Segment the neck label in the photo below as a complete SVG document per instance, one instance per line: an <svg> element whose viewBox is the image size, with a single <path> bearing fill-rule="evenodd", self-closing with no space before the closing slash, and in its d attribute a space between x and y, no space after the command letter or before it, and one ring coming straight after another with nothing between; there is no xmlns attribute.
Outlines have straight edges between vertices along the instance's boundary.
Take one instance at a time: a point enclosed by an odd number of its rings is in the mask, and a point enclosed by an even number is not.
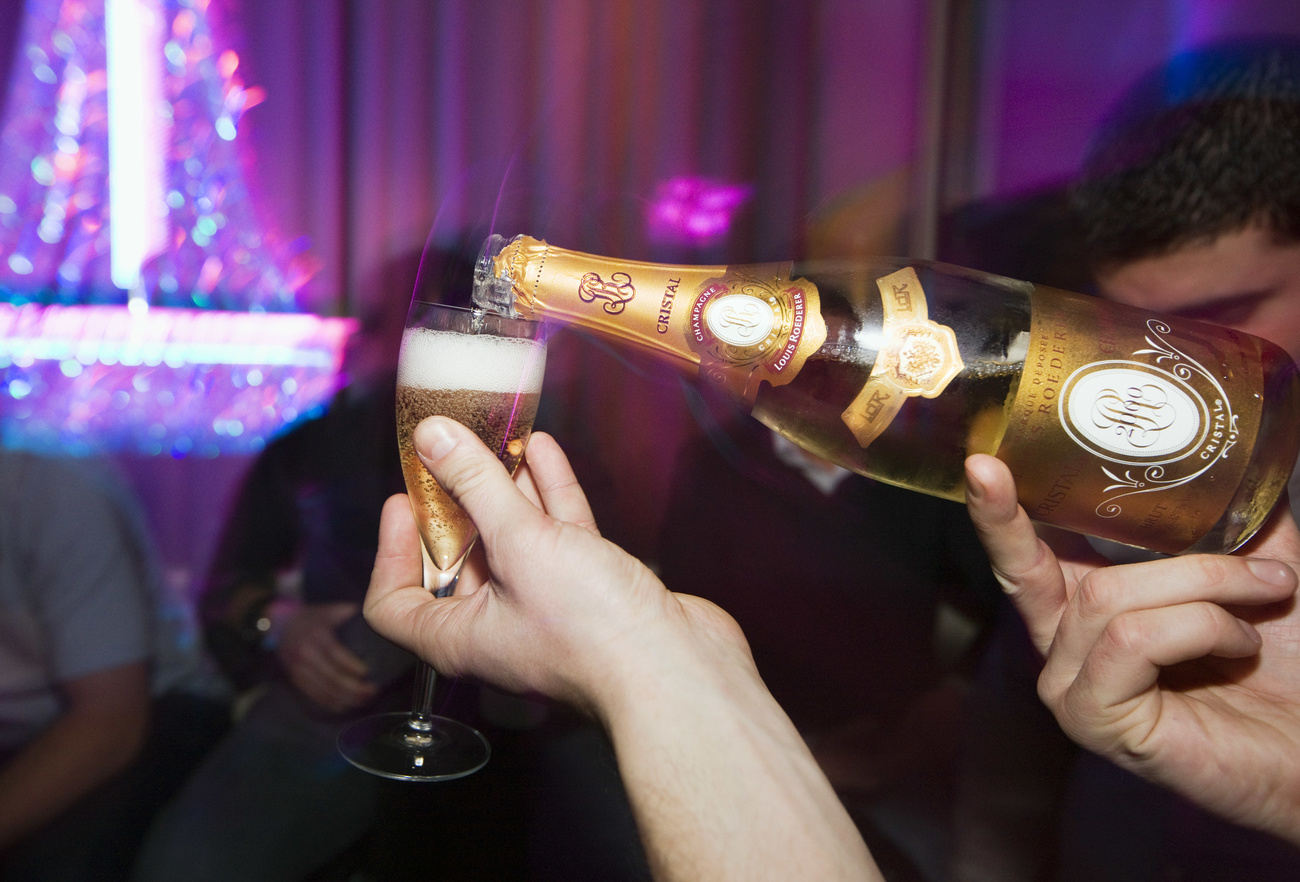
<svg viewBox="0 0 1300 882"><path fill-rule="evenodd" d="M964 367L953 329L928 319L928 307L924 291L913 268L907 267L877 280L884 308L881 345L871 374L862 389L840 416L864 449L885 430L901 410L908 398L919 396L933 399L941 394Z"/></svg>

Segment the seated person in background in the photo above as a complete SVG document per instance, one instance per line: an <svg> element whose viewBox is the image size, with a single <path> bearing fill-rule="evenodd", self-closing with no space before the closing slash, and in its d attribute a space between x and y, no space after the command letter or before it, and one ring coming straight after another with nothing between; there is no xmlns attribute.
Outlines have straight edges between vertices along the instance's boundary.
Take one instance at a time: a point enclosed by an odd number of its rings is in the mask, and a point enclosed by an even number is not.
<svg viewBox="0 0 1300 882"><path fill-rule="evenodd" d="M228 521L198 606L214 656L243 694L247 712L159 819L143 851L136 876L142 880L297 880L332 862L375 827L386 802L384 780L354 768L337 753L335 739L345 722L377 712L409 709L413 657L370 631L359 615L376 548L379 517L385 498L405 489L396 444L395 402L396 364L406 312L418 272L429 293L469 290L471 265L458 257L431 252L422 267L416 254L386 264L376 285L384 292L349 343L343 366L347 382L324 415L301 424L269 444L248 474ZM439 708L457 690L446 680L439 683ZM356 854L355 862L368 863L370 855Z"/></svg>
<svg viewBox="0 0 1300 882"><path fill-rule="evenodd" d="M7 880L125 880L136 849L154 813L224 730L229 713L224 685L199 655L196 628L184 607L169 600L158 573L140 512L122 485L110 481L105 467L0 449L0 878Z"/></svg>
<svg viewBox="0 0 1300 882"><path fill-rule="evenodd" d="M198 604L213 655L240 692L241 718L157 821L141 853L136 879L302 879L364 836L375 822L378 780L352 767L336 753L335 739L342 720L379 710L399 710L405 693L395 681L413 665L359 622L360 599L366 582L365 557L374 553L378 514L384 498L403 489L395 442L394 383L378 374L359 378L336 395L327 412L272 441L251 468L232 510ZM397 340L386 341L395 355Z"/></svg>
<svg viewBox="0 0 1300 882"><path fill-rule="evenodd" d="M1097 286L1104 297L1140 307L1222 324L1272 340L1300 357L1300 45L1268 41L1211 47L1182 55L1133 87L1102 127L1071 195L1074 224ZM1300 878L1300 852L1268 836L1233 826L1131 773L1144 765L1131 756L1118 766L1092 753L1073 751L1033 696L1034 682L1068 732L1080 738L1051 661L1040 679L1036 652L1047 652L1059 609L1044 618L1022 604L1031 632L1010 618L1002 622L976 693L985 700L969 740L974 760L965 784L956 879L1064 880ZM1122 585L1130 603L1149 594L1161 573L1184 574L1189 563L1178 560L1101 570L1107 559L1072 542L1053 540L1070 590L1086 572L1090 584ZM1003 579L1017 578L1028 563L1001 550L990 554ZM1044 838L1025 831L1047 832L1059 829L1059 855L1046 854ZM1012 528L1005 510L989 537ZM1116 758L1116 750L1079 738L1107 758ZM1135 558L1113 547L1102 550L1116 561ZM1059 826L1050 822L1053 807L1061 813ZM1048 591L1048 603L1066 603Z"/></svg>
<svg viewBox="0 0 1300 882"><path fill-rule="evenodd" d="M451 302L469 298L473 262L460 253L430 248L422 255L405 255L384 266L375 284L381 292L345 353L346 384L326 412L271 442L255 464L236 501L199 606L213 654L243 693L247 712L158 820L142 851L137 880L297 880L318 873L370 872L382 878L428 872L458 873L457 878L507 878L526 858L521 825L527 797L519 783L528 748L525 730L534 723L511 697L487 695L477 684L439 679L434 709L485 730L494 749L490 766L472 777L431 787L389 782L350 766L336 751L337 733L349 721L378 712L410 710L413 657L370 630L359 614L374 557L382 505L390 494L405 491L396 442L396 364L412 288L423 298ZM439 836L430 836L422 819L431 814L443 815Z"/></svg>
<svg viewBox="0 0 1300 882"><path fill-rule="evenodd" d="M876 482L813 457L753 419L719 403L722 421L684 451L674 481L660 546L661 577L669 590L710 599L732 615L745 633L762 680L805 739L858 824L886 876L892 880L935 878L942 874L950 810L950 773L960 701L959 672L936 648L941 605L949 607L947 618L963 617L968 632L978 630L1000 595L963 506ZM953 654L969 648L969 632Z"/></svg>

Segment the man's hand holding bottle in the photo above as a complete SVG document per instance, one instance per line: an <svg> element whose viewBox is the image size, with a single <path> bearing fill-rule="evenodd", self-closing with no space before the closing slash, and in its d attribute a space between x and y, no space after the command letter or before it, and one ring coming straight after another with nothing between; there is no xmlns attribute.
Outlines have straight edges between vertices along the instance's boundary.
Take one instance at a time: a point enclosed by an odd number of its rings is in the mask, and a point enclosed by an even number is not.
<svg viewBox="0 0 1300 882"><path fill-rule="evenodd" d="M1295 599L1300 558L1300 534L1285 501L1260 533L1236 555L1192 555L1115 566L1095 552L1082 537L1043 528L1042 538L1017 502L1013 475L998 459L980 455L967 460L968 508L998 577L1021 614L1044 661L1038 692L1067 734L1087 748L1234 821L1268 831L1300 845L1300 612Z"/></svg>

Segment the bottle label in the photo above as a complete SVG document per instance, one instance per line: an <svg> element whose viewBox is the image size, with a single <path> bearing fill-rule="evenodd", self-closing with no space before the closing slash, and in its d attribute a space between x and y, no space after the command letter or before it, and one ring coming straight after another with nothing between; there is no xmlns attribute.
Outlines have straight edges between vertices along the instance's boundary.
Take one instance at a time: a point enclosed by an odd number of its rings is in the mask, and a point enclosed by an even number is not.
<svg viewBox="0 0 1300 882"><path fill-rule="evenodd" d="M1034 293L1029 350L998 456L1008 463L1016 477L1021 501L1031 518L1094 534L1098 517L1113 521L1116 535L1127 535L1155 550L1178 553L1192 546L1212 525L1238 490L1255 439L1243 436L1242 426L1258 426L1261 405L1258 394L1263 372L1258 355L1236 331L1160 317L1093 298L1056 292L1047 297Z"/></svg>
<svg viewBox="0 0 1300 882"><path fill-rule="evenodd" d="M803 279L791 280L791 263L731 267L717 266L674 266L615 260L555 248L530 237L518 237L494 258L494 274L511 280L517 310L526 317L548 319L580 327L680 365L693 365L705 379L752 404L763 381L780 386L792 381L810 355L824 343L826 331L816 286Z"/></svg>
<svg viewBox="0 0 1300 882"><path fill-rule="evenodd" d="M884 305L881 345L870 377L840 417L864 449L886 429L910 397L936 398L964 368L953 329L928 319L928 307L924 291L913 268L908 267L876 280Z"/></svg>

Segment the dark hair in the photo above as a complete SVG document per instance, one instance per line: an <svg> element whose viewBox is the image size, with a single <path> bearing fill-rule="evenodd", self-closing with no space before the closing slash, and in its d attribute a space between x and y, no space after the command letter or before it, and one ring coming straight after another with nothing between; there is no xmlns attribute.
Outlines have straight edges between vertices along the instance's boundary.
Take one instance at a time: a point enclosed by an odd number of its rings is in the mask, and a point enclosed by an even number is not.
<svg viewBox="0 0 1300 882"><path fill-rule="evenodd" d="M1166 253L1258 224L1285 240L1300 240L1300 43L1272 40L1234 43L1190 51L1141 80L1128 91L1100 128L1070 196L1089 261L1096 270Z"/></svg>
<svg viewBox="0 0 1300 882"><path fill-rule="evenodd" d="M422 251L412 250L397 255L384 262L367 279L365 284L370 290L370 298L358 312L362 331L374 334L400 335L412 298L463 306L470 306L475 255L467 246L444 246L430 242Z"/></svg>

